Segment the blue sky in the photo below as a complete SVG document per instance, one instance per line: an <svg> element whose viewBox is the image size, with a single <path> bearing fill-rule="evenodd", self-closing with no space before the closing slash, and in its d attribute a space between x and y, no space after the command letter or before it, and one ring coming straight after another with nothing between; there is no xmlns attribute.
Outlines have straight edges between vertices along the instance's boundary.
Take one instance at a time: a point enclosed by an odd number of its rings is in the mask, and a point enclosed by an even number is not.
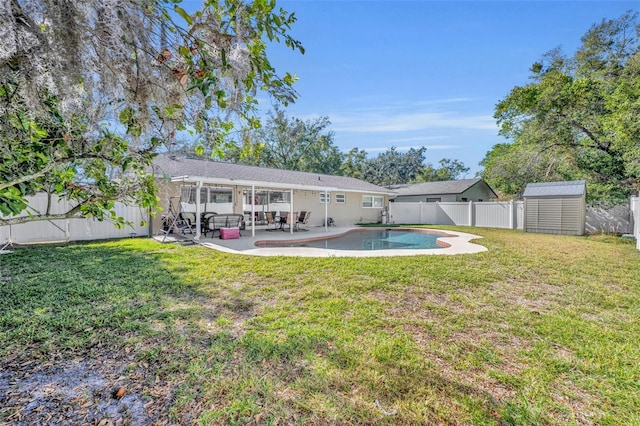
<svg viewBox="0 0 640 426"><path fill-rule="evenodd" d="M514 86L527 84L530 66L546 52L559 46L568 54L573 54L580 44L580 38L594 24L621 16L627 10L639 10L639 1L428 1L339 1L277 1L278 6L295 13L298 20L290 33L305 45L306 53L302 55L280 46L271 47L269 53L272 64L281 75L286 71L296 74L300 80L295 84L300 98L286 109L288 115L306 120L326 116L330 119L336 145L345 152L355 147L375 155L393 146L401 150L423 146L427 147L427 162L435 164L442 158L458 159L471 169L467 177L471 177L482 168L478 164L492 145L506 141L498 135L493 113L495 104L505 97ZM265 113L271 108L268 102L263 102Z"/></svg>

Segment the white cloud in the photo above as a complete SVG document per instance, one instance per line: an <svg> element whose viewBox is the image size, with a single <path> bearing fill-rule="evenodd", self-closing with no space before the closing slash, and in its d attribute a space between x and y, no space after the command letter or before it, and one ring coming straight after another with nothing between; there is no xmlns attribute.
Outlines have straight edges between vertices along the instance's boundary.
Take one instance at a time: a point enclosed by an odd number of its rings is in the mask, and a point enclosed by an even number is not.
<svg viewBox="0 0 640 426"><path fill-rule="evenodd" d="M455 149L460 147L457 145L415 145L413 146L395 146L396 150L400 152L408 151L411 149L418 149L424 146L427 148L427 151L438 150L442 150ZM363 148L366 152L370 153L375 152L384 152L391 148L389 147L371 147L367 148Z"/></svg>
<svg viewBox="0 0 640 426"><path fill-rule="evenodd" d="M333 130L337 132L367 133L384 132L404 132L444 128L455 129L489 130L495 131L497 127L494 120L491 116L479 115L464 115L447 112L426 112L395 113L379 113L357 114L350 113L342 115L330 115Z"/></svg>

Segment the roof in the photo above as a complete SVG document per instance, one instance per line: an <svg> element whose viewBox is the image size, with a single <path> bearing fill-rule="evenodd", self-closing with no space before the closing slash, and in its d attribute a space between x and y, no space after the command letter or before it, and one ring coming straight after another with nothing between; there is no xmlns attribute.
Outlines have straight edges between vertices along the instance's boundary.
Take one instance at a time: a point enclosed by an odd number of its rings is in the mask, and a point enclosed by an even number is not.
<svg viewBox="0 0 640 426"><path fill-rule="evenodd" d="M578 181L564 181L558 182L528 183L522 197L540 197L563 196L583 196L586 192L586 183L583 179Z"/></svg>
<svg viewBox="0 0 640 426"><path fill-rule="evenodd" d="M338 190L348 192L358 192L382 194L393 194L390 190L355 178L314 173L284 170L205 160L179 158L168 155L159 155L154 161L154 174L159 175L167 175L174 180L181 180L185 182L199 182L217 184L253 186L284 189L325 190Z"/></svg>
<svg viewBox="0 0 640 426"><path fill-rule="evenodd" d="M399 196L412 195L433 195L456 194L460 194L483 180L477 177L476 179L467 179L444 181L440 181L420 183L399 185L395 185L388 187L392 190Z"/></svg>

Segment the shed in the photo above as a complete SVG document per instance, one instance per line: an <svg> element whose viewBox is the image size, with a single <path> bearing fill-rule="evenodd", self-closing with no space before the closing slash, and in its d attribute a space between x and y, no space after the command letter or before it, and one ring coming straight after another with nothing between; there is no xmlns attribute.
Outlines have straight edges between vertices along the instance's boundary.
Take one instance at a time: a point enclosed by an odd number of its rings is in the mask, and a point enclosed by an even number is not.
<svg viewBox="0 0 640 426"><path fill-rule="evenodd" d="M582 181L572 181L537 183L528 184L523 194L524 202L524 231L528 232L567 235L580 235L584 234L586 215L586 182Z"/></svg>

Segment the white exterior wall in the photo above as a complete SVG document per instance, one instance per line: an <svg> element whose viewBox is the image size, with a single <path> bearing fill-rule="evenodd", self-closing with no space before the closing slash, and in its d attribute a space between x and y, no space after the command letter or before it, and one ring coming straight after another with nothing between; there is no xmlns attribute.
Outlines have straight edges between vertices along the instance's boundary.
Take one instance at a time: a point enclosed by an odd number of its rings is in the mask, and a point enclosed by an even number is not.
<svg viewBox="0 0 640 426"><path fill-rule="evenodd" d="M10 242L18 244L41 242L68 241L119 238L128 237L134 234L138 236L148 236L148 225L139 225L143 221L148 221L148 214L137 207L127 206L118 203L115 208L118 216L124 217L128 221L132 222L132 226L127 226L118 230L113 223L105 221L101 222L94 219L70 219L50 221L37 221L16 225L0 226L0 245L5 242ZM37 211L45 211L47 204L47 194L38 194L28 198L29 206ZM63 213L69 210L70 206L66 200L52 201L51 214Z"/></svg>

